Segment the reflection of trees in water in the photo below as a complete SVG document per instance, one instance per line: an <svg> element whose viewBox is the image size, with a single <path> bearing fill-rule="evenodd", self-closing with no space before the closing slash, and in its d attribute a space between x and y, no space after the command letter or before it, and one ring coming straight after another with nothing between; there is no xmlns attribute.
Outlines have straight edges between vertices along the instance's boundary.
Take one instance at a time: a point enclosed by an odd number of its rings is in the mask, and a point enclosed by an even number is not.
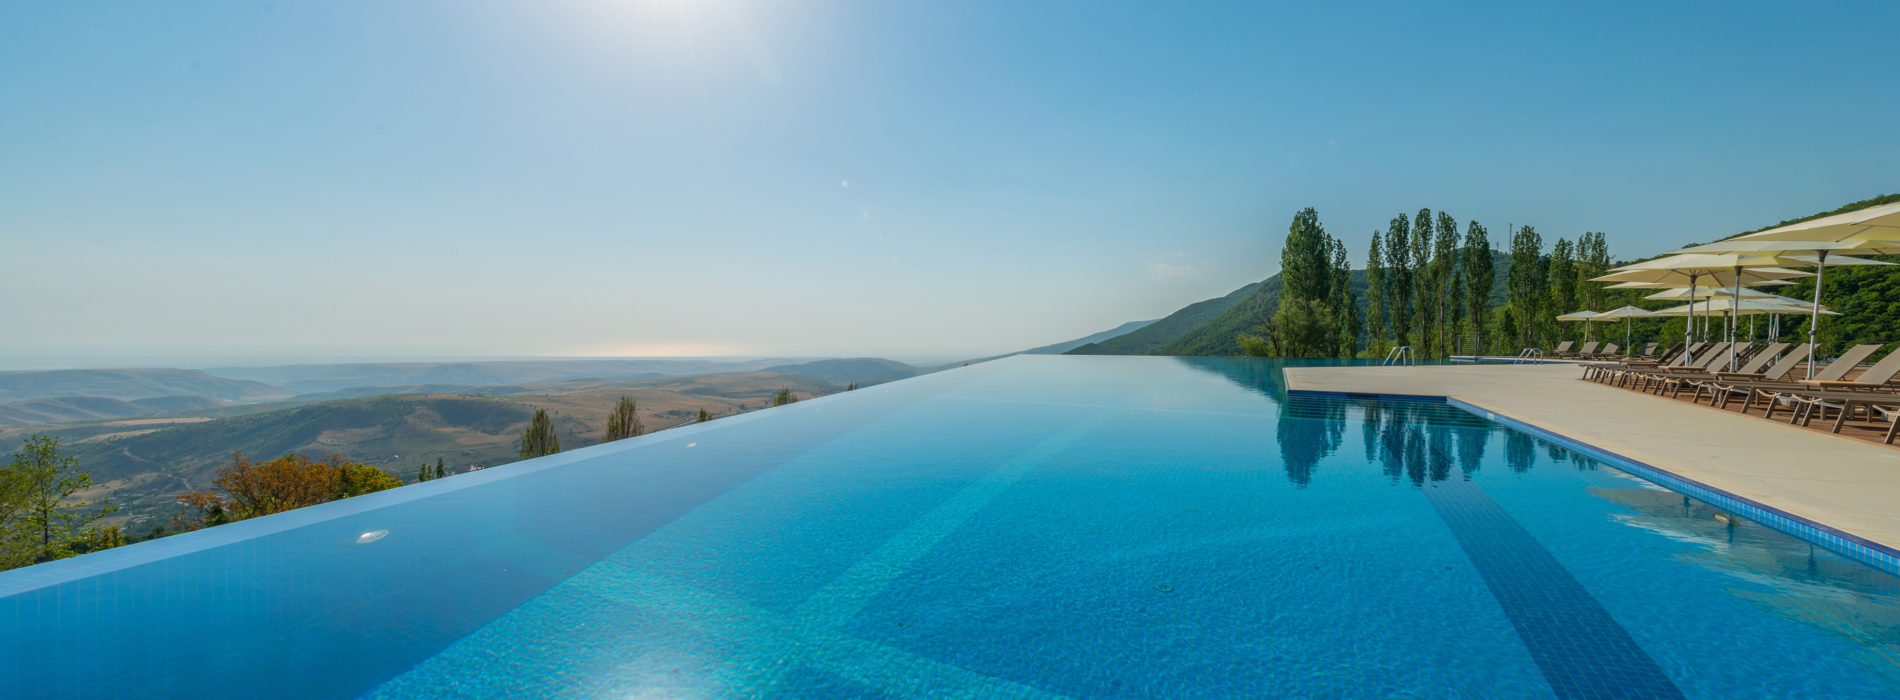
<svg viewBox="0 0 1900 700"><path fill-rule="evenodd" d="M1343 442L1347 402L1341 400L1295 397L1290 397L1282 405L1277 420L1277 436L1285 469L1289 479L1301 487L1310 484L1314 470L1320 460L1336 451Z"/></svg>
<svg viewBox="0 0 1900 700"><path fill-rule="evenodd" d="M1361 429L1364 454L1369 461L1377 459L1384 452L1381 446L1383 418L1384 413L1377 402L1361 402L1361 408L1362 418Z"/></svg>
<svg viewBox="0 0 1900 700"><path fill-rule="evenodd" d="M1530 470L1536 459L1536 440L1529 435L1518 431L1505 431L1505 458L1507 466L1514 472L1523 473Z"/></svg>
<svg viewBox="0 0 1900 700"><path fill-rule="evenodd" d="M1463 473L1467 478L1481 466L1488 443L1490 430L1461 429L1456 431L1460 465Z"/></svg>
<svg viewBox="0 0 1900 700"><path fill-rule="evenodd" d="M1289 364L1285 361L1253 358L1181 357L1176 357L1177 361L1189 368L1219 376L1236 385L1267 397L1278 404L1286 400L1281 369Z"/></svg>
<svg viewBox="0 0 1900 700"><path fill-rule="evenodd" d="M1430 442L1430 448L1427 452L1429 478L1433 481L1443 481L1448 478L1451 462L1450 454L1452 449L1451 440L1451 430L1441 424L1433 423L1426 426L1426 432Z"/></svg>

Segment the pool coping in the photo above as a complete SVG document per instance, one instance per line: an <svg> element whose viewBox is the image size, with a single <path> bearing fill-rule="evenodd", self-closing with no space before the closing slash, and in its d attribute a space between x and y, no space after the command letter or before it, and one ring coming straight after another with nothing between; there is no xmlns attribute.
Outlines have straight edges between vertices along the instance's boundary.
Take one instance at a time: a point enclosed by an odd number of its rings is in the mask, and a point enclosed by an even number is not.
<svg viewBox="0 0 1900 700"><path fill-rule="evenodd" d="M1287 396L1342 398L1357 400L1418 401L1447 404L1504 426L1563 446L1687 496L1707 502L1766 526L1893 575L1900 575L1900 550L1805 517L1746 498L1630 457L1568 436L1460 398L1442 395L1352 392L1287 388Z"/></svg>

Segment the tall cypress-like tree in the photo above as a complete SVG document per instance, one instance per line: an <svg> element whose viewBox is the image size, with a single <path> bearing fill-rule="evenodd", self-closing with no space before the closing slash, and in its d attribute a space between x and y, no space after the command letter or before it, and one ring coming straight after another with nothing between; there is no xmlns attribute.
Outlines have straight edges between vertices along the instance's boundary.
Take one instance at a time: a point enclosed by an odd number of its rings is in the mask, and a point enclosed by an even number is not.
<svg viewBox="0 0 1900 700"><path fill-rule="evenodd" d="M1465 300L1477 339L1478 353L1482 355L1485 351L1484 337L1488 319L1489 299L1494 279L1494 268L1492 251L1485 228L1476 221L1471 221L1468 225L1464 242Z"/></svg>
<svg viewBox="0 0 1900 700"><path fill-rule="evenodd" d="M1512 317L1516 324L1521 347L1533 347L1533 334L1543 310L1546 285L1541 237L1531 225L1518 228L1512 236L1511 268L1507 276L1507 284L1512 310Z"/></svg>
<svg viewBox="0 0 1900 700"><path fill-rule="evenodd" d="M1589 282L1590 279L1606 274L1610 266L1607 242L1602 232L1586 232L1581 238L1578 246L1577 277L1578 295L1583 307L1594 310L1603 310L1605 298L1603 290L1600 284Z"/></svg>
<svg viewBox="0 0 1900 700"><path fill-rule="evenodd" d="M1381 255L1381 233L1375 229L1371 237L1366 273L1367 277L1367 312L1365 321L1366 333L1366 347L1368 354L1375 357L1380 356L1386 351L1385 343L1386 323L1385 315L1384 262Z"/></svg>
<svg viewBox="0 0 1900 700"><path fill-rule="evenodd" d="M1386 280L1388 288L1388 314L1393 332L1395 346L1407 345L1413 316L1411 302L1413 281L1409 255L1410 237L1409 219L1402 213L1390 220L1385 236Z"/></svg>
<svg viewBox="0 0 1900 700"><path fill-rule="evenodd" d="M1447 355L1456 354L1456 340L1460 332L1466 306L1460 297L1465 289L1465 279L1466 273L1462 266L1457 266L1446 284L1447 294L1445 327L1449 329L1445 351ZM1455 248L1452 257L1458 257Z"/></svg>
<svg viewBox="0 0 1900 700"><path fill-rule="evenodd" d="M560 443L551 420L545 409L537 409L521 438L519 454L522 459L526 459L555 454L561 451Z"/></svg>
<svg viewBox="0 0 1900 700"><path fill-rule="evenodd" d="M1442 357L1450 355L1449 341L1456 328L1448 306L1454 304L1452 280L1455 267L1458 238L1457 224L1454 218L1441 210L1436 216L1436 234L1433 247L1432 276L1433 305L1436 309L1436 356Z"/></svg>
<svg viewBox="0 0 1900 700"><path fill-rule="evenodd" d="M1356 315L1357 307L1350 285L1351 271L1347 249L1343 242L1332 238L1332 304L1337 316L1338 356L1348 358L1357 356L1359 325Z"/></svg>
<svg viewBox="0 0 1900 700"><path fill-rule="evenodd" d="M1432 300L1435 283L1432 272L1431 259L1433 236L1433 217L1430 208L1420 208L1412 224L1410 245L1414 294L1413 311L1418 321L1418 337L1415 350L1429 356L1434 354L1432 335L1436 322L1436 305Z"/></svg>
<svg viewBox="0 0 1900 700"><path fill-rule="evenodd" d="M1553 246L1547 262L1548 297L1551 314L1569 313L1576 310L1577 296L1577 272L1575 246L1567 239L1559 238Z"/></svg>
<svg viewBox="0 0 1900 700"><path fill-rule="evenodd" d="M637 413L635 402L628 396L623 395L609 415L605 431L604 443L637 436L643 433L643 427Z"/></svg>
<svg viewBox="0 0 1900 700"><path fill-rule="evenodd" d="M712 415L703 408L698 411L695 422L700 423L708 422L713 419Z"/></svg>

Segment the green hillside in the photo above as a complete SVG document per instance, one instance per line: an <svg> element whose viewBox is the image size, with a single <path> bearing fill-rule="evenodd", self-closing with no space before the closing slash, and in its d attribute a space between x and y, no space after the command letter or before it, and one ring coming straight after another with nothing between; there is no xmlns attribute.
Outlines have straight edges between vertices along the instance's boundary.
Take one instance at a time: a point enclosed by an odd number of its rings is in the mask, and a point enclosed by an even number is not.
<svg viewBox="0 0 1900 700"><path fill-rule="evenodd" d="M1192 304L1134 331L1102 342L1083 345L1070 350L1063 354L1092 355L1128 355L1153 354L1162 347L1216 318L1235 306L1253 297L1265 282L1250 284L1221 297Z"/></svg>

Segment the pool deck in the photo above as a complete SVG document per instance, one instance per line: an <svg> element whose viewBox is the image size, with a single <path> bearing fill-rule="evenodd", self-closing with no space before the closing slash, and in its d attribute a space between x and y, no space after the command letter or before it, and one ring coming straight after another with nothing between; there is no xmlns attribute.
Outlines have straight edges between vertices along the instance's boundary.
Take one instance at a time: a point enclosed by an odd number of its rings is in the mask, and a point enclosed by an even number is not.
<svg viewBox="0 0 1900 700"><path fill-rule="evenodd" d="M1743 416L1580 380L1580 369L1570 364L1521 365L1490 364L1395 367L1297 367L1284 370L1289 391L1452 398L1560 436L1601 449L1890 548L1900 548L1900 451L1751 416Z"/></svg>

